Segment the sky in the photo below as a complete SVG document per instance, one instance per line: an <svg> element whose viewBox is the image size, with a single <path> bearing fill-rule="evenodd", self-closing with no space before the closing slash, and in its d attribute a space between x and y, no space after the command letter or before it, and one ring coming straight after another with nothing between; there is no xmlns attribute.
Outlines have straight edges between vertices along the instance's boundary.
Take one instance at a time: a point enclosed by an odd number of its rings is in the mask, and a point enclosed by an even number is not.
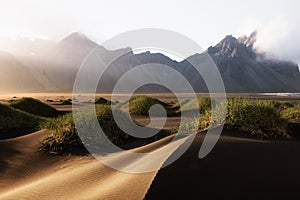
<svg viewBox="0 0 300 200"><path fill-rule="evenodd" d="M300 22L298 14L300 7L300 1L294 0L253 0L249 1L233 0L208 0L204 1L188 0L181 1L167 0L153 0L149 1L133 0L122 1L108 0L104 1L98 0L19 0L0 0L0 36L8 37L12 39L20 37L40 38L59 41L72 32L78 31L83 33L96 42L100 43L113 36L123 32L141 28L160 28L167 29L181 33L192 39L205 49L210 46L214 45L227 35L231 34L237 37L243 34L249 35L252 31L257 30L258 34L257 43L256 47L268 52L268 55L286 59L290 59L300 63Z"/></svg>

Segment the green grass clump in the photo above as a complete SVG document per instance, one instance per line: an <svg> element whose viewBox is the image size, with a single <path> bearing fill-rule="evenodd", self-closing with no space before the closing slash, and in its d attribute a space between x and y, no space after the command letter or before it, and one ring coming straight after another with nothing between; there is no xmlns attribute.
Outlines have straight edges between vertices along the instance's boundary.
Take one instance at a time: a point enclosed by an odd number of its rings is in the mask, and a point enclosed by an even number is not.
<svg viewBox="0 0 300 200"><path fill-rule="evenodd" d="M200 112L205 112L211 109L212 105L212 103L215 103L213 102L215 101L211 102L211 98L210 97L200 96L198 97L197 98L197 102L199 107ZM198 105L196 104L195 103L196 100L192 100L186 103L182 106L181 111L187 110L191 110L196 109L195 105Z"/></svg>
<svg viewBox="0 0 300 200"><path fill-rule="evenodd" d="M48 150L52 153L61 153L65 151L71 151L75 149L80 149L84 148L76 132L75 125L73 119L72 113L68 113L68 114L55 118L49 119L44 122L39 127L51 130L51 132L43 141L43 149Z"/></svg>
<svg viewBox="0 0 300 200"><path fill-rule="evenodd" d="M18 110L6 105L0 104L0 131L22 130L31 130L33 131L38 130L38 126L40 122L44 120L44 119L22 111Z"/></svg>
<svg viewBox="0 0 300 200"><path fill-rule="evenodd" d="M62 100L60 104L61 105L72 105L72 100L70 99L66 99L68 100Z"/></svg>
<svg viewBox="0 0 300 200"><path fill-rule="evenodd" d="M130 114L141 115L148 115L149 110L153 105L158 104L162 106L163 106L167 113L167 115L172 115L175 113L166 103L162 102L157 99L148 96L142 95L140 96L136 96L130 99L129 104L129 110Z"/></svg>
<svg viewBox="0 0 300 200"><path fill-rule="evenodd" d="M299 104L297 105L296 106L287 108L281 111L281 116L286 119L290 121L294 121L299 122L300 120L300 106Z"/></svg>
<svg viewBox="0 0 300 200"><path fill-rule="evenodd" d="M215 101L211 102L211 98L209 97L198 97L198 102L200 110L201 111L206 111L211 109L212 105L212 103L215 103L213 102Z"/></svg>
<svg viewBox="0 0 300 200"><path fill-rule="evenodd" d="M70 113L65 115L58 118L49 119L45 122L41 124L41 128L52 130L50 135L47 136L43 142L44 149L48 150L48 151L62 154L68 152L85 149L76 129L72 114ZM109 139L111 141L116 144L121 144L130 137L122 131L118 126L113 118L111 106L105 105L96 105L96 111L97 119L102 129L105 133ZM79 124L84 126L96 126L88 122L88 117L91 117L91 113L87 112L79 116ZM101 138L93 133L88 133L84 136L87 142L86 145L93 145L96 139L98 143ZM122 115L124 115L123 120L129 120L128 116L118 111ZM81 123L81 118L86 120L82 120L82 124ZM124 122L125 123L129 124L130 123Z"/></svg>
<svg viewBox="0 0 300 200"><path fill-rule="evenodd" d="M229 99L227 102L227 112L226 116L225 123L228 127L235 128L245 133L262 138L279 138L277 137L285 138L289 138L289 125L287 120L282 117L272 102L268 101L259 100L239 99ZM200 117L200 129L204 130L211 126L220 124L222 121L211 122L211 112L207 111L205 114Z"/></svg>
<svg viewBox="0 0 300 200"><path fill-rule="evenodd" d="M15 108L38 116L47 117L54 117L58 116L58 111L54 108L36 99L32 98L25 97L18 100L15 100L10 103L10 107L11 106Z"/></svg>
<svg viewBox="0 0 300 200"><path fill-rule="evenodd" d="M246 133L262 138L268 138L272 137L275 138L279 137L286 138L289 136L288 132L288 122L280 116L280 114L273 108L269 106L263 105L257 105L253 104L253 105L242 104L242 105L230 107L229 108L226 120L226 122L229 126L237 128Z"/></svg>
<svg viewBox="0 0 300 200"><path fill-rule="evenodd" d="M295 106L295 102L285 101L271 101L270 103L270 107L271 106L278 110L279 111L281 111L285 109L291 108Z"/></svg>
<svg viewBox="0 0 300 200"><path fill-rule="evenodd" d="M95 100L95 104L102 104L107 105L111 104L111 101L108 100L102 97L97 98Z"/></svg>

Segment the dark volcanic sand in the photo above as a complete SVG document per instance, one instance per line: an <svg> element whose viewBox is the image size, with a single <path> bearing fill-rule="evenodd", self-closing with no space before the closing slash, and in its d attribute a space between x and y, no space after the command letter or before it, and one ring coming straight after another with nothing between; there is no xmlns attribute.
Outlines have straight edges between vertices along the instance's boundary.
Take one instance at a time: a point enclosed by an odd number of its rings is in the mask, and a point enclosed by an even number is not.
<svg viewBox="0 0 300 200"><path fill-rule="evenodd" d="M197 135L192 145L186 153L173 164L159 171L146 195L146 200L155 199L241 199L300 199L300 141L263 141L227 136L222 136L211 153L203 159L198 159L198 153L204 137L203 135Z"/></svg>

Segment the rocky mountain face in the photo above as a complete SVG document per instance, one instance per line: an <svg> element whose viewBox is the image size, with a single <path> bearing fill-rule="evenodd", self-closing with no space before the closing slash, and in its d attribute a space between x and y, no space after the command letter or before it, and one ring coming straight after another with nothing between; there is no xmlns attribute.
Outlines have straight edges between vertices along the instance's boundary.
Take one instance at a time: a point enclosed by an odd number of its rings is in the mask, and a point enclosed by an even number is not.
<svg viewBox="0 0 300 200"><path fill-rule="evenodd" d="M142 64L156 63L166 65L180 72L190 83L196 92L206 92L207 88L203 79L197 72L193 66L196 65L205 71L210 71L210 65L206 65L208 54L216 65L219 70L227 92L300 92L300 73L297 65L293 62L270 59L266 58L263 54L258 53L253 47L255 41L256 33L254 32L249 37L245 36L238 38L231 36L227 36L220 42L216 45L208 48L206 52L193 55L180 62L175 61L160 53L154 53L146 52L138 54L134 54L130 48L123 49L119 49L112 51L100 46L81 33L73 33L41 54L28 58L18 58L19 68L26 69L29 75L26 75L27 79L36 81L27 87L27 91L32 91L33 88L44 88L40 91L47 92L71 92L78 68L90 52L96 48L99 58L108 60L113 58L121 53L123 55L111 63L101 80L101 84L98 88L98 92L111 92L115 84L123 74L133 68ZM143 92L163 92L167 89L153 85L147 85L140 90ZM164 77L171 80L175 75L171 73L164 76ZM5 72L3 65L8 66L5 62L1 67L1 73ZM6 88L9 88L11 83L8 83ZM15 77L11 73L8 77ZM0 65L2 58L0 55ZM213 75L209 78L214 79Z"/></svg>
<svg viewBox="0 0 300 200"><path fill-rule="evenodd" d="M256 33L254 32L249 37L243 36L237 39L231 36L227 36L219 43L213 47L209 47L207 51L215 62L221 73L227 91L234 92L286 92L299 91L300 86L298 85L300 80L299 71L297 64L288 61L270 60L263 55L256 52L253 46L255 42Z"/></svg>

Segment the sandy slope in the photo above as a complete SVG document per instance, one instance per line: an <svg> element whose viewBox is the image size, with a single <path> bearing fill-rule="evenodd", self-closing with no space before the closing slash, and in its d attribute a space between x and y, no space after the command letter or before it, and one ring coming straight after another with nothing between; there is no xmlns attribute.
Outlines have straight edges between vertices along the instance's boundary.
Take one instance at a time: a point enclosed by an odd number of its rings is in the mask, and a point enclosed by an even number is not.
<svg viewBox="0 0 300 200"><path fill-rule="evenodd" d="M0 199L77 199L144 199L201 199L293 199L299 199L300 167L300 141L261 141L244 137L233 137L233 133L224 131L219 141L211 153L203 159L198 158L199 149L203 141L203 134L197 135L190 148L173 164L155 172L139 174L124 173L110 168L100 163L91 156L51 156L36 150L41 146L39 142L46 131L44 130L21 137L0 141ZM160 141L132 150L136 152L146 152L164 149L165 145L173 138L168 136ZM124 163L130 165L149 165L154 158L146 157L137 161ZM165 161L161 160L161 164Z"/></svg>
<svg viewBox="0 0 300 200"><path fill-rule="evenodd" d="M42 136L46 131L44 130L24 136L18 138L0 141L0 199L80 199L143 199L144 196L157 172L135 174L123 173L108 167L100 163L91 156L51 156L41 152L37 152ZM165 139L135 150L138 152L147 152L158 148L169 141L171 139L165 138Z"/></svg>
<svg viewBox="0 0 300 200"><path fill-rule="evenodd" d="M159 171L146 195L145 199L149 200L156 199L237 199L300 199L299 187L300 183L300 140L288 141L262 141L246 138L241 138L230 136L231 132L227 134L224 130L222 135L212 152L206 157L202 159L198 159L199 148L203 141L203 135L199 134L195 139L192 145L184 155L171 165L164 168Z"/></svg>

